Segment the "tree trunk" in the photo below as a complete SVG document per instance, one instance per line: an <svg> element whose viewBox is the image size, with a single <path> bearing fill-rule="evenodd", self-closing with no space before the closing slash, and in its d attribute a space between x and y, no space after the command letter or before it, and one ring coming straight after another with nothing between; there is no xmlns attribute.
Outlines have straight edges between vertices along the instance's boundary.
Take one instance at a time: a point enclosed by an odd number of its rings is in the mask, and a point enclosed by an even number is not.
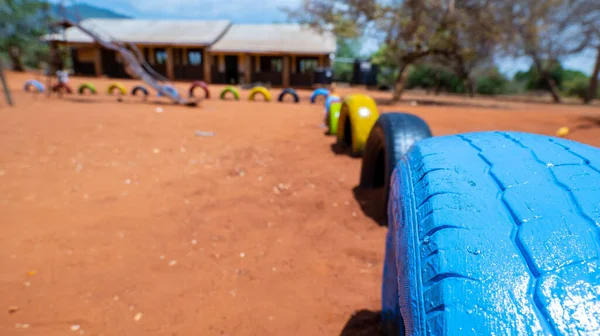
<svg viewBox="0 0 600 336"><path fill-rule="evenodd" d="M464 84L467 91L469 97L473 98L475 95L475 86L474 82L471 78L467 76L464 80Z"/></svg>
<svg viewBox="0 0 600 336"><path fill-rule="evenodd" d="M590 79L588 90L586 97L584 101L587 104L591 103L596 96L597 94L598 82L598 78L600 71L600 46L599 44L597 51L595 66Z"/></svg>
<svg viewBox="0 0 600 336"><path fill-rule="evenodd" d="M551 76L549 72L544 69L541 62L539 58L532 54L532 59L535 66L539 74L541 75L543 80L548 84L549 90L555 103L560 103L561 101L559 90L558 86L554 80Z"/></svg>
<svg viewBox="0 0 600 336"><path fill-rule="evenodd" d="M15 71L22 72L26 71L21 60L21 53L18 47L10 47L8 51L8 55L10 60L12 64L12 69Z"/></svg>
<svg viewBox="0 0 600 336"><path fill-rule="evenodd" d="M545 72L543 76L549 87L550 91L550 92L555 103L561 103L561 97L560 99L559 89L554 79L546 72Z"/></svg>
<svg viewBox="0 0 600 336"><path fill-rule="evenodd" d="M404 73L408 65L404 63L400 66L399 70L395 83L393 90L393 94L392 101L395 102L399 101L401 98L402 94L404 90Z"/></svg>

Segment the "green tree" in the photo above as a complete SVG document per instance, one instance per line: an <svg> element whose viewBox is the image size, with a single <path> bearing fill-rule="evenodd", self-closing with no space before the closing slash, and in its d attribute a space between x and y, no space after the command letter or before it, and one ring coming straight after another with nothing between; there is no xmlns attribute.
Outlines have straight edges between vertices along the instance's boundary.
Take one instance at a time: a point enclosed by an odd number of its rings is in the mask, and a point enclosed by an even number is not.
<svg viewBox="0 0 600 336"><path fill-rule="evenodd" d="M353 63L347 60L352 59L359 57L360 53L361 45L359 39L350 39L340 38L337 42L337 48L336 57L344 60L340 61L334 61L333 68L334 76L334 80L340 82L349 82L352 80L353 72Z"/></svg>
<svg viewBox="0 0 600 336"><path fill-rule="evenodd" d="M528 71L519 71L514 76L514 81L523 82L527 91L546 91L550 90L549 81L540 74L539 67L532 65ZM559 62L555 61L547 61L541 60L543 65L555 86L557 90L560 90L564 77L564 70Z"/></svg>
<svg viewBox="0 0 600 336"><path fill-rule="evenodd" d="M555 102L560 103L560 84L556 82L555 71L557 64L564 58L579 53L589 46L591 39L591 34L584 26L583 16L597 0L505 0L505 8L501 11L506 18L502 21L504 25L504 41L508 51L516 56L525 56L530 58L540 79L545 82L543 87L549 91Z"/></svg>
<svg viewBox="0 0 600 336"><path fill-rule="evenodd" d="M440 92L459 93L466 93L464 83L460 77L453 71L439 64L430 61L426 63L422 62L412 67L408 74L406 85L406 89L419 88L429 91L433 90L436 95Z"/></svg>
<svg viewBox="0 0 600 336"><path fill-rule="evenodd" d="M584 103L589 104L594 98L598 97L598 83L600 72L600 2L596 0L588 0L589 4L586 6L581 6L578 8L580 12L579 13L583 20L581 20L583 29L591 36L591 40L590 47L596 50L596 57L594 66L587 88L587 93L584 99ZM580 88L581 84L579 84Z"/></svg>
<svg viewBox="0 0 600 336"><path fill-rule="evenodd" d="M488 0L483 2L476 0L434 0L430 1L410 0L391 1L387 0L304 0L300 8L287 10L291 20L307 23L320 30L330 30L339 37L356 38L372 34L384 42L386 46L377 53L378 62L390 65L386 74L395 76L393 99L399 100L404 89L405 73L409 66L430 55L445 55L458 65L452 68L466 78L478 56L479 40L488 38L486 34L476 34L485 31L477 22L485 22L487 27L493 15L483 16L484 12L496 13L503 5L501 0ZM463 24L464 17L476 23L467 25ZM476 37L464 39L465 33ZM481 16L481 20L474 20L477 15ZM463 40L468 42L457 44Z"/></svg>
<svg viewBox="0 0 600 336"><path fill-rule="evenodd" d="M431 53L430 41L437 41L434 37L438 32L434 29L429 29L439 23L439 17L434 17L440 13L441 0L431 1L412 1L391 2L384 0L370 0L366 1L346 0L304 0L300 8L288 9L288 14L292 20L307 23L320 30L330 30L340 38L357 38L368 36L370 31L379 32L386 44L385 55L380 55L387 58L387 62L397 65L393 99L399 100L404 86L403 82L405 69L417 60Z"/></svg>
<svg viewBox="0 0 600 336"><path fill-rule="evenodd" d="M0 50L5 50L15 71L24 71L24 57L36 52L35 49L40 44L39 37L45 33L44 29L43 14L46 4L37 0L3 0L0 3Z"/></svg>
<svg viewBox="0 0 600 336"><path fill-rule="evenodd" d="M508 89L509 81L504 75L499 72L497 68L493 68L488 74L482 75L477 78L476 89L478 94L489 95L494 95L505 94Z"/></svg>
<svg viewBox="0 0 600 336"><path fill-rule="evenodd" d="M389 55L390 51L387 45L383 44L377 51L372 54L371 58L371 62L379 66L378 81L381 84L385 86L393 87L395 83L398 76L399 67L398 63L394 61L394 57Z"/></svg>
<svg viewBox="0 0 600 336"><path fill-rule="evenodd" d="M498 9L502 7L501 1L489 0L485 1L475 0L450 0L448 12L443 18L439 28L444 32L443 39L438 43L434 61L453 71L464 83L464 87L470 96L474 96L476 90L475 71L484 65L487 69L493 62L492 58L497 45L501 39L501 31L498 22L500 18L497 14Z"/></svg>

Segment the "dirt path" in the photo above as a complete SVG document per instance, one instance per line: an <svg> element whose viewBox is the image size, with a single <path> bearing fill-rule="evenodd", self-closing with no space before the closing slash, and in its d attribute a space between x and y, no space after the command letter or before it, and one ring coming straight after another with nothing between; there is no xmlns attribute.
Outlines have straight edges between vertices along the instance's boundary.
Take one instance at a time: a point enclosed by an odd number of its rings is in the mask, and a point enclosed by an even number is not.
<svg viewBox="0 0 600 336"><path fill-rule="evenodd" d="M155 112L158 105L141 103L130 98L119 104L111 97L35 98L20 92L24 77L14 74L9 76L17 105L11 109L0 106L0 235L4 239L0 249L0 309L0 335L63 335L67 334L108 335L339 335L353 313L359 309L378 310L385 230L364 215L353 193L359 178L360 160L333 154L330 147L334 140L323 135L321 105L282 103L205 101L202 108L194 109L163 104L164 113ZM581 116L600 114L592 108L507 103L504 109L457 106L411 106L409 102L394 108L414 112L427 119L436 135L491 129L504 129L553 134L558 127L580 123ZM571 138L600 146L600 128L575 131ZM197 130L217 133L212 137L196 136ZM107 80L89 80L105 86ZM371 320L374 315L367 313L361 316ZM387 112L393 107L381 106Z"/></svg>

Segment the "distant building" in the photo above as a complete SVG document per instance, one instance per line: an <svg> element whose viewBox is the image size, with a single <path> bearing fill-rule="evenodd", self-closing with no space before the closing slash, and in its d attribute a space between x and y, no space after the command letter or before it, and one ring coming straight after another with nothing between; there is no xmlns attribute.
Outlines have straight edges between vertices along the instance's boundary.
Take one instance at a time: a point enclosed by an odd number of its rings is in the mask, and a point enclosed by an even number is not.
<svg viewBox="0 0 600 336"><path fill-rule="evenodd" d="M100 35L110 37L120 41L135 44L142 52L145 60L157 72L172 80L203 80L208 83L227 84L235 84L255 82L268 82L275 86L310 86L315 82L315 69L330 67L330 56L336 52L336 37L329 33L320 33L310 28L295 24L272 24L238 25L225 21L109 19L86 19L81 24ZM74 71L78 74L127 78L127 76L118 56L114 51L103 49L88 36L76 27L71 27L66 29L64 34L49 35L45 38L59 44L65 44L71 47Z"/></svg>

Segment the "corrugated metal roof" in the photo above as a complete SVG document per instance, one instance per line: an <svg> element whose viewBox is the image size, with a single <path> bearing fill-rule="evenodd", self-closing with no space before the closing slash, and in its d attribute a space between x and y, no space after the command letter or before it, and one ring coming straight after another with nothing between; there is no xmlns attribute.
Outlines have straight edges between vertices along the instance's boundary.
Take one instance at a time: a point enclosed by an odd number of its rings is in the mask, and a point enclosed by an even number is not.
<svg viewBox="0 0 600 336"><path fill-rule="evenodd" d="M108 35L113 38L124 42L157 44L208 45L214 43L227 29L231 25L230 21L224 20L207 21L197 20L154 20L132 19L87 19L80 22L83 26L101 35ZM93 43L92 39L76 27L71 27L66 30L66 41L77 43ZM63 40L62 34L54 34L45 36L46 39L61 41Z"/></svg>
<svg viewBox="0 0 600 336"><path fill-rule="evenodd" d="M336 37L330 33L325 33L321 34L317 31L306 26L295 24L234 24L227 31L217 42L210 47L210 51L221 52L233 52L272 53L274 52L304 54L324 54L335 53L336 49Z"/></svg>

